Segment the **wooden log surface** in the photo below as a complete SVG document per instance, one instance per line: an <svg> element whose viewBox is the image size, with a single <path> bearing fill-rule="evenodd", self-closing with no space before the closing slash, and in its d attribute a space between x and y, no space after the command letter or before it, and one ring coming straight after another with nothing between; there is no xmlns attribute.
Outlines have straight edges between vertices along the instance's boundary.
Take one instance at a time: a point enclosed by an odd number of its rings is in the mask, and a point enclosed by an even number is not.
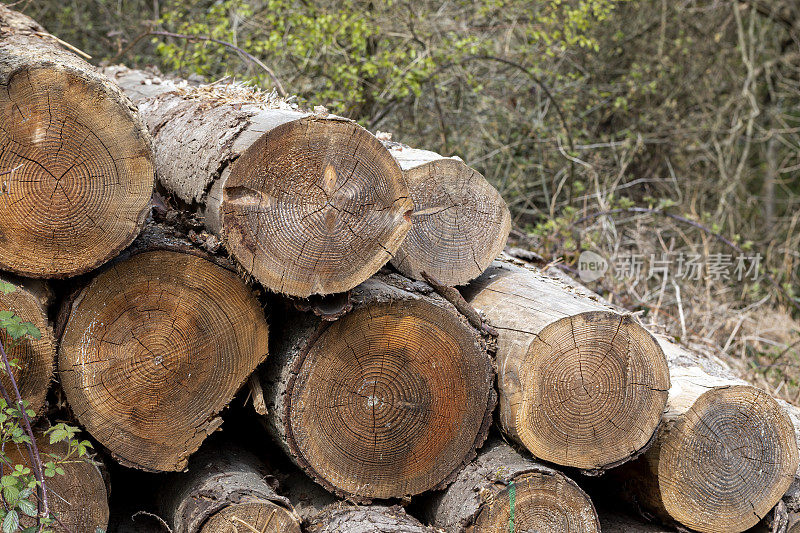
<svg viewBox="0 0 800 533"><path fill-rule="evenodd" d="M649 444L660 422L670 384L665 356L655 339L629 315L617 311L562 280L532 267L497 260L484 274L462 290L465 297L499 332L497 347L498 386L500 403L498 424L505 433L522 443L537 458L557 464L596 472L618 465L640 454Z"/></svg>
<svg viewBox="0 0 800 533"><path fill-rule="evenodd" d="M398 142L384 141L385 145L401 167L414 205L414 211L411 215L412 229L390 262L404 275L422 281L424 272L446 286L462 285L479 276L504 249L511 227L511 217L506 203L494 187L479 173L468 166L459 158L442 156L434 152L411 148Z"/></svg>
<svg viewBox="0 0 800 533"><path fill-rule="evenodd" d="M174 533L238 533L267 532L300 533L300 519L287 499L276 494L262 463L252 454L224 440L205 447L193 456L185 473L176 474L162 487L160 501L161 514Z"/></svg>
<svg viewBox="0 0 800 533"><path fill-rule="evenodd" d="M45 478L45 486L47 494L49 511L56 520L50 527L57 533L68 533L105 531L109 521L109 507L107 486L100 464L89 458L73 457L61 464L65 474L58 474L51 478ZM49 444L49 437L37 429L35 431L37 447L42 461L46 462L56 458L66 458L69 446L64 442ZM30 467L31 463L26 448L7 443L3 450L13 464ZM35 520L29 517L21 516L21 524L24 528L34 526ZM34 503L36 496L35 491L31 499Z"/></svg>
<svg viewBox="0 0 800 533"><path fill-rule="evenodd" d="M335 504L325 509L311 520L307 529L308 533L435 533L434 529L423 525L416 519L408 515L402 507L377 505L357 506L346 504Z"/></svg>
<svg viewBox="0 0 800 533"><path fill-rule="evenodd" d="M116 67L106 70L135 100L155 139L156 170L160 184L187 204L200 204L208 229L219 235L229 251L247 271L272 291L302 297L347 291L372 275L394 255L409 230L412 203L400 168L377 139L354 122L330 115L302 113L279 99L261 95L239 86L211 86L187 87L137 71Z"/></svg>
<svg viewBox="0 0 800 533"><path fill-rule="evenodd" d="M182 470L189 456L222 422L218 415L268 352L268 328L263 309L247 285L232 271L191 245L152 226L127 254L94 277L62 309L63 332L59 350L59 376L68 401L79 422L118 460L128 466L157 471Z"/></svg>
<svg viewBox="0 0 800 533"><path fill-rule="evenodd" d="M600 524L592 501L576 483L560 472L522 455L500 439L494 438L489 441L479 453L477 458L460 472L453 483L444 491L433 496L425 506L427 522L451 533L493 533L499 531L534 531L542 533L596 533L600 531Z"/></svg>
<svg viewBox="0 0 800 533"><path fill-rule="evenodd" d="M0 269L31 277L67 277L89 271L108 260L133 241L143 225L153 188L154 178L150 138L131 101L116 85L75 54L61 47L56 39L30 18L0 4L0 172L6 172L0 179Z"/></svg>
<svg viewBox="0 0 800 533"><path fill-rule="evenodd" d="M36 280L23 280L12 277L0 278L0 282L11 283L16 288L7 294L0 292L0 313L13 313L25 322L29 322L38 328L41 336L38 340L30 336L13 342L4 330L0 330L0 340L10 361L16 361L16 366L12 367L12 375L16 382L22 399L29 402L29 408L39 415L43 410L47 394L54 372L56 353L56 344L52 329L47 316L47 308L50 299L49 288L43 283ZM4 368L0 373L0 379L6 391L13 397L13 389Z"/></svg>
<svg viewBox="0 0 800 533"><path fill-rule="evenodd" d="M271 347L272 354L260 378L268 428L294 461L325 488L358 503L374 499L411 496L448 483L485 439L494 405L493 372L482 338L450 304L433 293L429 286L392 273L373 278L354 289L352 296L353 310L332 323L309 313L292 313L272 329L278 332Z"/></svg>

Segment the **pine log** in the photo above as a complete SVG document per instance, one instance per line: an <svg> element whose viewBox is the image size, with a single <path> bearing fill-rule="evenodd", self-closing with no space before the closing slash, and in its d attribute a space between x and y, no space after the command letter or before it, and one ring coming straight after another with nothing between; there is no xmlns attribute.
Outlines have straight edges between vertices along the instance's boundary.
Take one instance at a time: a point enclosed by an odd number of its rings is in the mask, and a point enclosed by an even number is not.
<svg viewBox="0 0 800 533"><path fill-rule="evenodd" d="M510 212L503 199L494 187L478 172L456 157L444 157L434 152L410 148L397 142L383 141L403 171L414 206L411 230L392 259L391 264L405 275L418 280L423 279L423 272L447 286L462 285L479 276L503 250L511 228Z"/></svg>
<svg viewBox="0 0 800 533"><path fill-rule="evenodd" d="M247 285L231 270L185 242L148 229L127 254L92 279L62 310L63 332L60 343L58 367L62 385L73 412L86 429L124 465L154 471L183 470L189 456L223 421L217 416L268 353L268 327L261 306Z"/></svg>
<svg viewBox="0 0 800 533"><path fill-rule="evenodd" d="M431 292L430 286L391 274L375 277L355 288L352 295L353 310L333 323L309 313L290 312L275 337L270 360L260 377L267 414L266 425L291 458L324 488L358 503L374 499L411 496L447 484L462 466L470 461L487 434L495 401L492 366L481 337L449 303Z"/></svg>
<svg viewBox="0 0 800 533"><path fill-rule="evenodd" d="M396 505L391 507L381 505L355 506L342 503L331 505L309 521L309 526L305 529L309 533L435 533L434 529L423 525L416 519L408 515L402 507Z"/></svg>
<svg viewBox="0 0 800 533"><path fill-rule="evenodd" d="M500 405L498 423L505 433L521 443L538 459L591 472L601 471L620 464L638 455L650 444L666 403L670 380L664 354L654 338L628 314L615 312L601 302L592 299L562 279L534 268L497 260L484 274L463 290L464 297L499 331L496 354Z"/></svg>
<svg viewBox="0 0 800 533"><path fill-rule="evenodd" d="M88 271L110 259L131 243L142 228L154 185L151 143L150 138L131 101L113 82L76 55L60 46L60 42L30 18L0 4L0 172L6 173L0 177L0 269L31 277L68 277Z"/></svg>
<svg viewBox="0 0 800 533"><path fill-rule="evenodd" d="M669 358L672 381L664 422L652 447L641 457L616 473L622 495L644 511L668 523L677 523L702 533L719 533L740 532L756 525L780 500L795 478L800 460L794 426L788 414L781 405L764 391L746 384L725 372L708 373L699 365L691 364L698 359L693 354L661 338L660 342Z"/></svg>
<svg viewBox="0 0 800 533"><path fill-rule="evenodd" d="M186 88L169 80L155 79L145 73L117 67L106 71L134 98L154 137L157 176L161 185L185 203L199 205L209 231L217 234L242 267L270 290L298 297L347 291L368 278L391 258L410 229L411 200L401 170L379 141L355 122L331 115L301 113L282 101L260 96L237 85Z"/></svg>
<svg viewBox="0 0 800 533"><path fill-rule="evenodd" d="M47 306L50 298L47 286L34 280L23 280L11 277L0 277L0 282L6 282L15 285L16 289L7 294L0 293L0 313L12 311L24 322L30 322L39 329L41 336L38 340L29 336L13 342L4 330L0 330L0 340L10 361L16 360L16 365L12 367L12 374L18 386L21 398L29 403L29 408L39 414L45 406L46 395L52 379L55 365L56 343L47 315ZM13 389L7 373L3 369L0 373L0 379L6 391L13 397Z"/></svg>
<svg viewBox="0 0 800 533"><path fill-rule="evenodd" d="M224 441L204 448L192 457L189 463L188 472L177 474L162 488L160 502L162 514L173 533L234 533L271 532L300 533L300 518L286 498L277 495L265 476L264 465L252 454L230 443Z"/></svg>
<svg viewBox="0 0 800 533"><path fill-rule="evenodd" d="M493 533L499 531L534 531L544 533L596 533L601 530L597 514L589 497L567 476L549 467L525 457L501 440L494 438L480 452L476 460L462 470L448 489L432 498L426 507L426 517L431 524L452 533Z"/></svg>
<svg viewBox="0 0 800 533"><path fill-rule="evenodd" d="M106 481L98 463L86 457L78 458L74 457L61 464L65 474L57 474L51 478L44 478L49 510L55 521L49 528L58 533L68 533L105 531L109 521L109 508ZM68 452L68 445L64 442L49 444L49 437L36 430L37 447L42 461L47 462L55 457L64 459ZM4 451L13 465L31 466L27 449L7 442ZM23 528L35 525L35 519L23 516L20 521ZM30 498L35 504L36 492Z"/></svg>

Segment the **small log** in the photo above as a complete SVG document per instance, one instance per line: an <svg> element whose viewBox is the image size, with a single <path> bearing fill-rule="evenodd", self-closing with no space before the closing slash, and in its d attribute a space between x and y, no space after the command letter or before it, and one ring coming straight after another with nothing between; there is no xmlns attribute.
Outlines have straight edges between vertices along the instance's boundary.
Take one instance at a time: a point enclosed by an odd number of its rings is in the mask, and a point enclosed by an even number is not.
<svg viewBox="0 0 800 533"><path fill-rule="evenodd" d="M0 269L26 276L63 278L86 272L109 260L132 242L143 226L154 184L151 144L150 138L131 101L111 80L73 53L60 46L59 41L33 20L0 4L0 174L0 227Z"/></svg>
<svg viewBox="0 0 800 533"><path fill-rule="evenodd" d="M188 472L177 474L162 488L160 502L162 515L174 533L236 533L269 532L300 533L300 518L292 507L288 499L277 495L265 476L264 465L252 454L236 446L222 442L205 448L192 457L189 463Z"/></svg>
<svg viewBox="0 0 800 533"><path fill-rule="evenodd" d="M610 511L602 509L598 511L603 533L673 533L674 529L664 527L658 524L652 524L641 519L623 514L616 511Z"/></svg>
<svg viewBox="0 0 800 533"><path fill-rule="evenodd" d="M352 294L353 311L332 323L310 313L290 312L280 327L269 362L260 377L268 428L292 459L321 485L340 496L361 503L377 498L407 497L447 484L470 459L485 439L495 401L492 366L481 337L449 303L433 293L428 285L394 274L375 277L357 287Z"/></svg>
<svg viewBox="0 0 800 533"><path fill-rule="evenodd" d="M51 478L44 478L50 514L57 520L47 529L60 533L68 533L105 531L109 521L108 493L104 476L99 464L88 458L73 457L61 465L65 474L57 474ZM63 458L68 454L68 445L64 442L50 444L48 436L35 429L36 443L42 462L48 462L52 456ZM12 464L30 467L30 461L27 449L18 445L6 443L4 450ZM21 515L20 520L22 528L35 526L35 519ZM35 504L36 492L30 498Z"/></svg>
<svg viewBox="0 0 800 533"><path fill-rule="evenodd" d="M189 456L222 422L218 415L268 353L268 327L261 306L247 285L231 270L185 242L153 230L145 233L123 257L91 280L62 310L63 331L59 351L59 370L62 386L73 412L86 429L124 465L154 471L183 470Z"/></svg>
<svg viewBox="0 0 800 533"><path fill-rule="evenodd" d="M765 392L723 373L712 375L697 366L684 366L694 355L660 338L664 350L669 354L672 385L663 424L653 445L642 457L615 473L622 495L637 507L667 523L676 523L703 533L741 532L754 526L778 503L795 478L800 460L794 426L784 408Z"/></svg>
<svg viewBox="0 0 800 533"><path fill-rule="evenodd" d="M284 102L259 95L236 85L188 87L116 66L106 71L134 98L155 139L156 172L161 185L184 202L199 205L209 231L217 234L242 267L272 291L300 297L347 291L372 275L394 255L410 228L411 199L400 168L379 141L355 122L332 115L301 113Z"/></svg>
<svg viewBox="0 0 800 533"><path fill-rule="evenodd" d="M54 373L56 350L56 342L47 315L47 307L50 297L47 286L37 281L0 277L0 282L11 283L16 286L15 290L7 294L0 293L0 313L10 311L17 315L23 321L33 323L39 330L42 336L38 339L34 339L29 336L15 342L11 340L4 330L0 330L0 338L9 360L16 360L18 367L12 367L12 374L17 384L21 397L29 403L29 408L39 414L45 406L46 395ZM6 391L13 397L11 382L3 369L0 373L0 379Z"/></svg>
<svg viewBox="0 0 800 533"><path fill-rule="evenodd" d="M396 505L391 507L379 505L357 506L342 503L329 506L311 520L306 530L309 533L437 533L434 529L423 525L416 519L408 515L402 507Z"/></svg>
<svg viewBox="0 0 800 533"><path fill-rule="evenodd" d="M600 525L597 514L590 498L570 478L555 470L521 455L500 439L493 439L481 450L476 460L462 470L447 490L434 496L426 506L426 517L431 524L452 533L493 533L499 531L526 531L572 533L599 533Z"/></svg>
<svg viewBox="0 0 800 533"><path fill-rule="evenodd" d="M422 281L424 272L448 286L462 285L479 276L503 250L511 228L511 219L509 210L500 194L480 173L469 167L460 158L448 158L426 150L413 149L396 142L384 141L385 145L400 166L406 179L414 206L411 230L390 263L404 275Z"/></svg>
<svg viewBox="0 0 800 533"><path fill-rule="evenodd" d="M504 432L524 445L536 458L557 464L597 472L620 464L640 454L649 444L660 421L670 383L665 357L656 340L629 315L619 313L560 279L533 267L521 266L508 261L498 261L462 291L465 297L499 332L496 352L500 406L498 422Z"/></svg>

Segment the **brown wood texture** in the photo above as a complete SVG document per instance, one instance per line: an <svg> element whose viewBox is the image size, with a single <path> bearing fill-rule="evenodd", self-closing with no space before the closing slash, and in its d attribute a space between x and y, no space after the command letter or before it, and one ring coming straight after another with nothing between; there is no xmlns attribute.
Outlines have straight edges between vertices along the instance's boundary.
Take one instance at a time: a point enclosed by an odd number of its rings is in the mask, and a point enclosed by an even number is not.
<svg viewBox="0 0 800 533"><path fill-rule="evenodd" d="M268 328L263 310L248 286L232 271L179 243L146 243L135 253L111 265L91 280L61 311L65 320L59 351L59 376L69 404L81 424L123 464L153 471L182 470L189 456L222 422L218 415L268 353Z"/></svg>
<svg viewBox="0 0 800 533"><path fill-rule="evenodd" d="M330 323L312 314L294 312L273 329L278 330L271 356L261 377L269 429L293 460L325 488L354 501L411 496L447 483L465 463L470 461L486 436L494 405L493 372L482 338L446 301L432 293L431 287L393 274L371 279L352 291L353 311Z"/></svg>
<svg viewBox="0 0 800 533"><path fill-rule="evenodd" d="M499 332L497 347L498 384L500 403L498 422L504 432L522 443L537 459L594 472L610 468L637 456L650 444L665 405L670 382L666 360L656 340L631 316L617 312L561 279L533 267L516 264L510 261L497 261L481 276L462 291L466 298Z"/></svg>
<svg viewBox="0 0 800 533"><path fill-rule="evenodd" d="M423 525L416 519L410 516L399 506L382 506L378 505L360 506L354 506L342 503L333 505L327 508L310 520L307 529L308 533L435 533L434 529Z"/></svg>
<svg viewBox="0 0 800 533"><path fill-rule="evenodd" d="M153 188L154 178L150 137L129 98L110 80L76 55L60 47L57 40L31 19L0 4L0 170L0 188L0 268L29 277L67 277L86 272L105 262L133 241L143 225Z"/></svg>
<svg viewBox="0 0 800 533"><path fill-rule="evenodd" d="M462 285L479 276L504 249L511 227L511 217L505 202L498 192L482 175L458 158L448 158L426 150L413 149L399 143L389 141L384 143L403 171L414 206L414 211L411 215L412 229L390 262L404 275L421 281L423 271L448 286Z"/></svg>
<svg viewBox="0 0 800 533"><path fill-rule="evenodd" d="M380 142L355 122L335 116L303 113L278 100L267 100L238 86L188 87L169 80L154 79L146 73L117 67L105 70L134 98L154 137L157 177L166 189L186 203L199 205L209 230L216 233L245 270L274 292L303 297L347 291L366 279L392 258L411 227L412 202L401 169Z"/></svg>

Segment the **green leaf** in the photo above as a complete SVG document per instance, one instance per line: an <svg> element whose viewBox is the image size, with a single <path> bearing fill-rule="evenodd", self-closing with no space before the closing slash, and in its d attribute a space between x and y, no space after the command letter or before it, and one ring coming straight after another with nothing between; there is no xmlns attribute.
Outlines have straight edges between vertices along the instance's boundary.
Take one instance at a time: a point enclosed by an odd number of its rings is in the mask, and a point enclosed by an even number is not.
<svg viewBox="0 0 800 533"><path fill-rule="evenodd" d="M0 485L3 487L15 486L17 484L18 480L14 476L8 475L4 475L0 480Z"/></svg>
<svg viewBox="0 0 800 533"><path fill-rule="evenodd" d="M6 516L2 523L2 527L3 533L12 533L18 529L19 523L19 518L17 513L15 510L11 510Z"/></svg>
<svg viewBox="0 0 800 533"><path fill-rule="evenodd" d="M10 283L4 281L0 281L0 293L7 294L8 294L15 291L17 287L14 285Z"/></svg>
<svg viewBox="0 0 800 533"><path fill-rule="evenodd" d="M35 517L38 511L35 504L29 500L23 499L18 502L17 506L21 512L30 517Z"/></svg>

